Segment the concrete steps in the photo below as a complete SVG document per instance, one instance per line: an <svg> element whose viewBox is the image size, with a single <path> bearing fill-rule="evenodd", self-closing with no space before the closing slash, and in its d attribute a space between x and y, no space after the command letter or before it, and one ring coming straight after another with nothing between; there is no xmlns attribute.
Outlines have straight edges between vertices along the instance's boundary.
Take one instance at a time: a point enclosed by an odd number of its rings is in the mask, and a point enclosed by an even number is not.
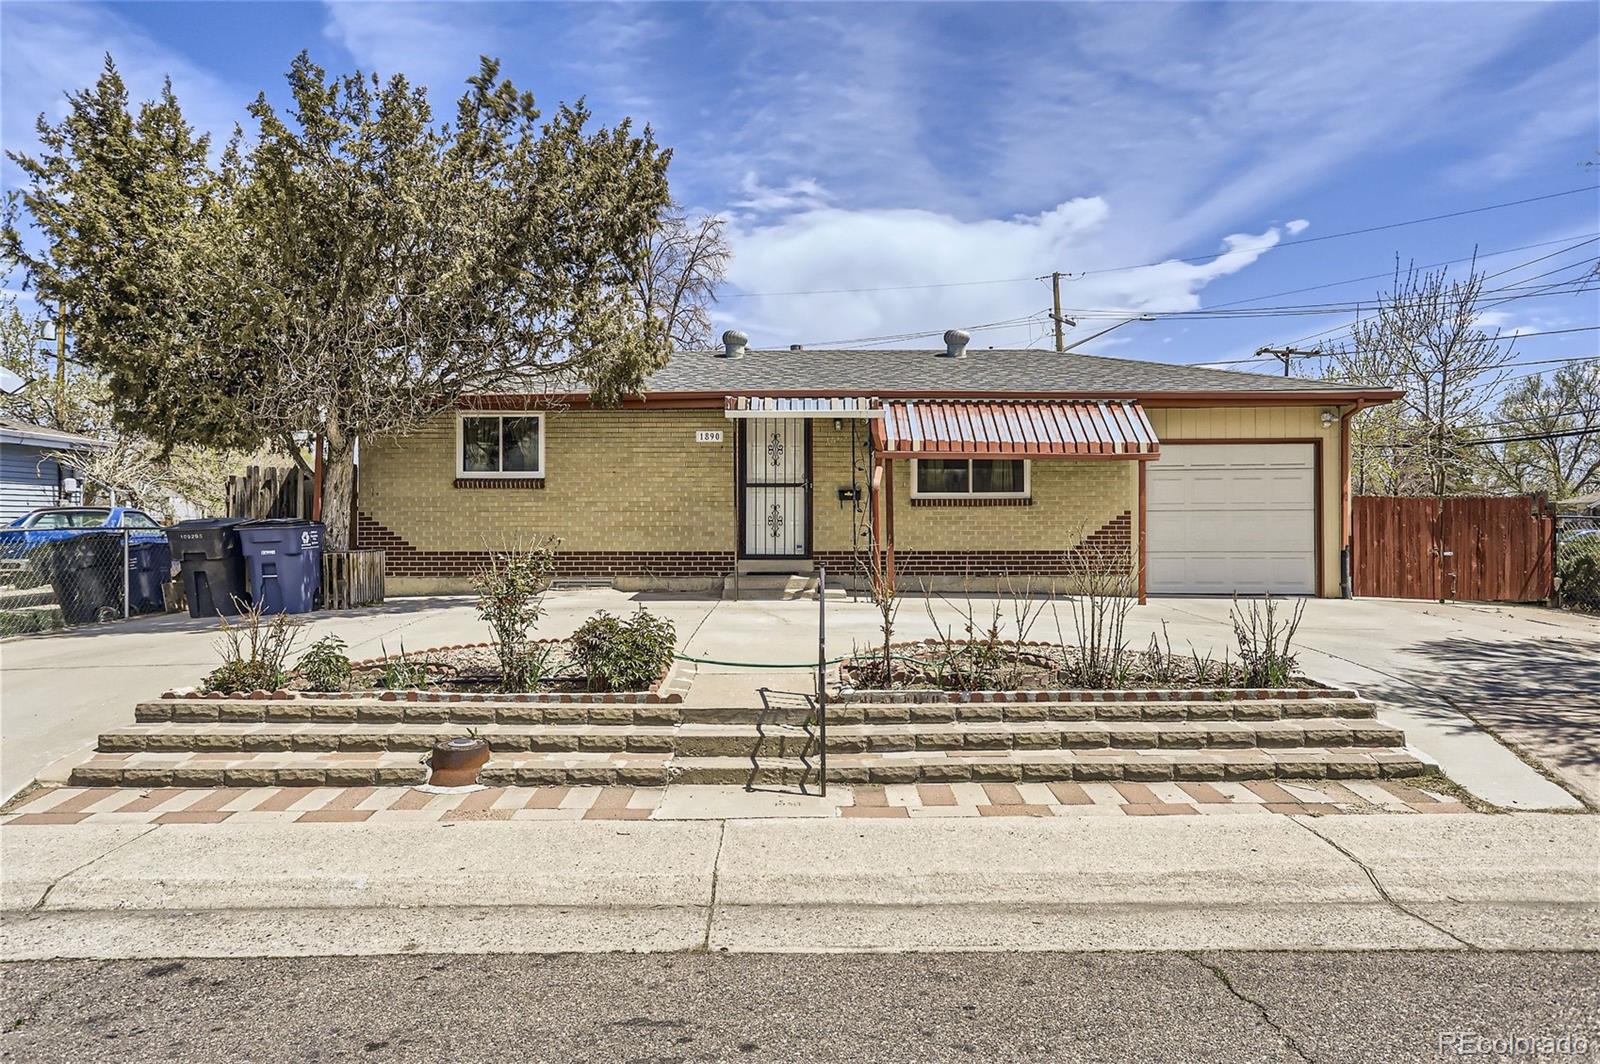
<svg viewBox="0 0 1600 1064"><path fill-rule="evenodd" d="M829 781L840 783L988 782L1019 781L1206 781L1403 778L1423 773L1427 765L1396 748L1352 747L1337 750L1258 748L1209 751L1124 749L1080 750L922 750L903 753L829 754ZM75 786L332 786L413 785L425 782L427 771L418 752L354 752L296 751L276 753L200 753L172 752L101 755L74 769L69 783ZM742 784L750 777L750 759L743 756L680 757L665 753L509 752L497 753L480 774L480 781L494 785L589 785ZM763 759L756 780L763 783L797 782L804 768L796 755Z"/></svg>
<svg viewBox="0 0 1600 1064"><path fill-rule="evenodd" d="M673 725L683 723L755 723L760 706L696 707L673 703L602 704L475 701L449 702L379 701L371 698L329 700L220 700L177 698L139 703L134 719L141 723L403 723ZM829 703L829 726L858 724L1112 721L1263 721L1317 718L1372 719L1374 704L1357 698L1327 698L1259 700L971 703L951 702L903 703Z"/></svg>
<svg viewBox="0 0 1600 1064"><path fill-rule="evenodd" d="M756 727L742 724L614 725L432 724L298 724L140 724L101 735L98 749L106 753L427 751L438 741L474 733L489 742L493 751L670 753L682 757L748 757L758 738ZM827 736L830 754L925 750L1166 749L1211 749L1402 746L1402 732L1369 719L1298 718L1255 722L1219 721L1066 721L831 725ZM787 734L799 737L799 729L790 727Z"/></svg>
<svg viewBox="0 0 1600 1064"><path fill-rule="evenodd" d="M70 783L81 786L358 786L425 783L424 754L439 740L473 733L489 741L493 756L479 778L487 784L588 785L743 784L750 776L758 710L753 706L696 707L670 703L600 704L499 701L382 701L371 698L219 700L167 698L139 705L135 724L102 734L97 753L71 772ZM1389 778L1421 774L1428 766L1404 748L1403 733L1374 719L1374 705L1352 696L1301 699L1151 701L840 703L829 706L828 779L841 783L1056 781L1184 781ZM798 782L802 751L816 761L797 712L769 717L757 781L776 785Z"/></svg>

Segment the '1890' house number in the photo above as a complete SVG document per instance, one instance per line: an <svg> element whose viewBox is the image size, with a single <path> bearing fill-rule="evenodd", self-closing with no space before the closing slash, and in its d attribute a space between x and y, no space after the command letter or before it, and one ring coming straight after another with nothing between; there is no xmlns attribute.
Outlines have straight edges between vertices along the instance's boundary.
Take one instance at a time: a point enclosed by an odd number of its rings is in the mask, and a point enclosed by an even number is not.
<svg viewBox="0 0 1600 1064"><path fill-rule="evenodd" d="M695 436L696 443L719 443L723 442L723 430L697 430Z"/></svg>

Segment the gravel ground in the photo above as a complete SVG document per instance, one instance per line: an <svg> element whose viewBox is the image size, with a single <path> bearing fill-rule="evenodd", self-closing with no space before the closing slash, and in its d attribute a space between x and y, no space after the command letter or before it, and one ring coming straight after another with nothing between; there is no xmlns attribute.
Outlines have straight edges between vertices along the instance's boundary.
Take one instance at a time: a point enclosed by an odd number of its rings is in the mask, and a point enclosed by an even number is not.
<svg viewBox="0 0 1600 1064"><path fill-rule="evenodd" d="M594 955L19 963L0 966L0 1058L19 1061L610 1061L655 1062L723 1060L888 1061L1139 1060L1164 1061L1395 1061L1457 1059L1461 1045L1476 1047L1476 1060L1495 1057L1464 1037L1568 1039L1568 1053L1528 1051L1515 1059L1592 1060L1600 1056L1600 1001L1595 954L1385 953L738 955Z"/></svg>

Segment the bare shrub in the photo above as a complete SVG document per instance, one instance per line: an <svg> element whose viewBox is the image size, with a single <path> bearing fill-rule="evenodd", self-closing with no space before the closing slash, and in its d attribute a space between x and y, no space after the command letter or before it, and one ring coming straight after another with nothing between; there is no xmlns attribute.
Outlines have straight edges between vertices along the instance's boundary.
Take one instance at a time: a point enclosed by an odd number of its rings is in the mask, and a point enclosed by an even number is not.
<svg viewBox="0 0 1600 1064"><path fill-rule="evenodd" d="M894 665L893 642L895 623L901 603L895 577L889 570L883 553L875 537L870 537L866 569L869 595L880 616L879 627L881 642L871 650L871 657L859 656L853 647L858 684L870 688L888 688L894 686Z"/></svg>
<svg viewBox="0 0 1600 1064"><path fill-rule="evenodd" d="M259 604L241 605L238 618L231 623L225 615L218 618L221 635L215 646L223 664L207 676L205 684L208 689L227 691L273 690L283 686L287 679L286 662L300 636L298 623L287 613L264 615Z"/></svg>
<svg viewBox="0 0 1600 1064"><path fill-rule="evenodd" d="M1125 686L1132 666L1125 633L1127 616L1137 601L1137 574L1130 552L1125 546L1092 546L1080 528L1079 547L1068 553L1068 574L1072 592L1068 599L1072 622L1072 641L1066 639L1058 607L1058 596L1052 595L1051 610L1055 621L1062 674L1068 683L1083 688L1115 688Z"/></svg>
<svg viewBox="0 0 1600 1064"><path fill-rule="evenodd" d="M1306 600L1298 600L1287 619L1279 614L1278 601L1268 594L1261 600L1250 600L1248 611L1242 610L1237 594L1229 611L1239 653L1242 686L1257 688L1276 688L1290 686L1296 674L1297 659L1290 649L1303 616Z"/></svg>

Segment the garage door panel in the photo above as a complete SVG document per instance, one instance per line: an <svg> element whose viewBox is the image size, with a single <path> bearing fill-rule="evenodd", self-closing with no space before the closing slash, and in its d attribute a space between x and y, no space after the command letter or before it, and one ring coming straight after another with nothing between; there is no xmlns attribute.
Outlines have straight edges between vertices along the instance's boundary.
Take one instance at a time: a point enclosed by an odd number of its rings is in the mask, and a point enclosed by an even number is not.
<svg viewBox="0 0 1600 1064"><path fill-rule="evenodd" d="M1315 591L1313 565L1303 554L1263 554L1257 551L1192 553L1149 558L1149 588L1155 592L1195 594L1311 594ZM1181 593L1170 589L1182 587Z"/></svg>
<svg viewBox="0 0 1600 1064"><path fill-rule="evenodd" d="M1308 444L1163 445L1162 458L1149 469L1147 505L1148 586L1151 592L1203 594L1260 593L1314 594L1316 526L1314 448Z"/></svg>

